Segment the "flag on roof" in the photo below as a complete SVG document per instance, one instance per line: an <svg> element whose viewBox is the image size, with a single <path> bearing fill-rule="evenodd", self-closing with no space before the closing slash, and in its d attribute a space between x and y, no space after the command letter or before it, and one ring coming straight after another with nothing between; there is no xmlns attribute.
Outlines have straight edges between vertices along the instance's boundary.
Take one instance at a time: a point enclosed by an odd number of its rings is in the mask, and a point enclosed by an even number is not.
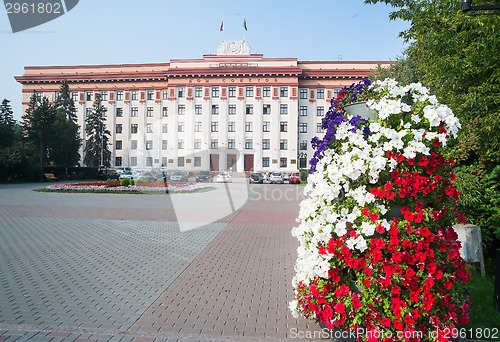
<svg viewBox="0 0 500 342"><path fill-rule="evenodd" d="M223 19L221 22L220 29L221 33L223 31L223 27L224 23L223 25Z"/></svg>
<svg viewBox="0 0 500 342"><path fill-rule="evenodd" d="M244 26L245 31L249 30L247 28L246 17L244 17L243 28Z"/></svg>

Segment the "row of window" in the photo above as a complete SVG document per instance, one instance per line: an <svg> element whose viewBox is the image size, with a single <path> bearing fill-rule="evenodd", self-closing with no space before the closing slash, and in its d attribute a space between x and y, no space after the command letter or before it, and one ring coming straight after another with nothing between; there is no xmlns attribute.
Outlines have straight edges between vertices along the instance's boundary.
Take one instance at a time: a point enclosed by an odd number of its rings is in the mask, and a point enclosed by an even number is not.
<svg viewBox="0 0 500 342"><path fill-rule="evenodd" d="M191 164L193 160L193 167L201 167L202 165L200 156L196 156L192 158L178 157L177 160L177 167L183 167L187 164ZM161 167L165 167L170 166L174 163L174 159L171 159L167 157L161 157ZM153 160L155 163L159 163L159 159L153 159L153 157L146 157L146 167L153 167ZM286 168L289 160L285 157L281 157L279 160L279 168ZM270 157L262 157L262 167L266 168L271 166L270 165L271 160ZM138 157L130 157L130 167L138 167ZM118 167L123 166L123 161L122 157L115 157L115 166ZM278 160L273 159L273 163L277 163ZM301 159L301 165L303 162Z"/></svg>
<svg viewBox="0 0 500 342"><path fill-rule="evenodd" d="M264 121L262 127L262 132L271 132L271 123L268 121ZM299 123L299 133L308 133L308 127L307 123ZM288 132L288 122L282 121L280 124L280 132ZM233 122L228 122L228 132L236 132L236 122L232 121ZM219 122L211 122L211 132L219 132ZM253 122L245 122L245 132L253 132ZM131 124L130 134L131 133L135 134L139 132L139 124ZM186 126L184 122L179 122L177 125L177 132L185 132L185 128ZM202 132L202 122L195 122L194 128L194 132ZM154 133L153 127L154 127L153 123L146 123L146 133ZM123 133L123 124L116 124L115 129L115 133L119 134ZM316 133L323 133L324 131L321 123L317 123L316 129ZM168 124L162 124L162 133L168 133Z"/></svg>
<svg viewBox="0 0 500 342"><path fill-rule="evenodd" d="M139 117L139 107L130 107L130 117ZM178 105L177 110L177 115L186 115L186 109L185 105ZM253 105L247 104L245 108L245 115L252 115L254 111ZM263 104L263 114L267 115L271 114L271 104ZM280 114L284 115L288 114L288 104L280 104ZM211 105L211 115L219 115L219 105ZM228 105L228 115L236 115L236 105ZM299 106L299 116L307 116L307 106ZM146 107L146 117L154 117L154 107ZM316 109L316 114L320 117L324 116L324 107L319 105ZM123 117L124 112L122 107L117 107L115 110L116 117ZM202 115L203 111L202 105L195 105L195 115ZM168 117L168 107L162 107L162 117ZM90 116L92 112L93 108L86 108L86 117ZM103 116L107 116L105 110Z"/></svg>
<svg viewBox="0 0 500 342"><path fill-rule="evenodd" d="M270 139L262 139L262 150L269 150L271 145ZM227 149L236 149L236 139L227 139ZM202 150L202 139L194 139L194 143L193 148L196 150ZM288 150L288 139L280 139L280 150ZM219 149L219 139L211 139L210 146L211 149ZM245 149L253 149L253 139L247 138L245 141ZM177 149L185 149L185 139L178 139L177 144ZM137 150L138 144L138 140L130 140L130 150ZM122 140L115 140L115 150L122 150L123 146ZM153 150L153 140L146 140L145 147L146 150ZM307 150L307 140L301 140L299 146L299 150ZM168 150L168 140L161 140L161 150Z"/></svg>

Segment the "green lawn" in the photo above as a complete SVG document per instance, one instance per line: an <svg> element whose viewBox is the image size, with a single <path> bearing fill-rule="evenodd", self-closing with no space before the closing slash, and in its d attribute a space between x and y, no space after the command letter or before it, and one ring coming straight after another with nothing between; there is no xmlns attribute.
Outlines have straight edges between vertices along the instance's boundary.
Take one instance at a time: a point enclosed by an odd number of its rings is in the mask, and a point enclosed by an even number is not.
<svg viewBox="0 0 500 342"><path fill-rule="evenodd" d="M500 312L496 311L493 306L493 297L495 281L493 275L495 269L491 259L487 268L486 276L482 278L479 271L475 267L471 271L471 279L466 287L470 294L471 299L470 312L471 321L464 327L470 338L496 341L500 341ZM495 338L491 338L493 334ZM469 335L472 332L472 336Z"/></svg>

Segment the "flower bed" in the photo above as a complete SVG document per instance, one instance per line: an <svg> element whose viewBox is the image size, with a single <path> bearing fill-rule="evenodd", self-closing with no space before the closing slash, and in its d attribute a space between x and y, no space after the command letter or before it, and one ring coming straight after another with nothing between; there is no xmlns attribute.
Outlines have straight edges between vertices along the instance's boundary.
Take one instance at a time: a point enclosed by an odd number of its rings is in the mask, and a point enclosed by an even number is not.
<svg viewBox="0 0 500 342"><path fill-rule="evenodd" d="M460 246L452 225L457 219L462 222L466 219L455 208L459 195L454 185L455 176L451 171L454 162L444 157L443 153L448 139L455 137L460 125L450 109L440 103L420 83L401 87L392 79L372 83L367 80L342 90L336 99L332 99L330 108L323 121L323 127L326 131L323 139L313 138L314 156L311 162L312 168L304 191L307 197L301 204L298 227L293 228L292 233L299 241L298 256L295 267L296 274L292 281L297 298L289 304L293 314L317 320L330 329L351 330L364 329L360 340L383 341L449 340L453 328L468 321L468 301L462 285L470 278L459 252ZM379 115L376 120L366 120L360 117L346 115L344 107L360 98Z"/></svg>
<svg viewBox="0 0 500 342"><path fill-rule="evenodd" d="M164 183L152 182L138 182L137 185L122 186L119 181L98 181L94 182L82 182L76 183L56 184L48 185L45 189L50 191L69 192L90 192L141 193L165 193L166 188ZM174 193L183 193L194 192L204 190L210 190L210 186L197 183L179 182L170 182L168 185L169 192Z"/></svg>

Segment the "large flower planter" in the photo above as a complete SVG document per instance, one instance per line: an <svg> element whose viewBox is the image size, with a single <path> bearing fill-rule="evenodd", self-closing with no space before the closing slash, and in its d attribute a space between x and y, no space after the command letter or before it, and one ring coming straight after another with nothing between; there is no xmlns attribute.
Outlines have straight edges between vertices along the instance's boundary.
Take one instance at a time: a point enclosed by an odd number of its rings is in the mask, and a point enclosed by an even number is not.
<svg viewBox="0 0 500 342"><path fill-rule="evenodd" d="M455 176L451 170L453 162L445 158L443 151L448 140L456 136L460 124L449 108L440 104L420 83L402 87L393 80L379 81L373 88L368 82L347 88L334 100L322 124L328 128L323 139L313 139L313 147L316 151L311 162L312 168L304 191L306 198L301 204L298 227L293 227L292 234L300 241L293 282L297 298L289 305L293 313L318 321L323 328L332 329L332 337L339 341L354 341L348 331L364 330L365 334L359 337L361 341L399 341L398 333L422 335L418 341L447 341L441 335L468 321L468 300L463 288L469 276L459 252L460 244L452 227L456 220L463 221L463 216L455 209L459 194L454 185ZM368 97L371 109L364 103L356 103L356 94L360 94L368 88L372 98Z"/></svg>

